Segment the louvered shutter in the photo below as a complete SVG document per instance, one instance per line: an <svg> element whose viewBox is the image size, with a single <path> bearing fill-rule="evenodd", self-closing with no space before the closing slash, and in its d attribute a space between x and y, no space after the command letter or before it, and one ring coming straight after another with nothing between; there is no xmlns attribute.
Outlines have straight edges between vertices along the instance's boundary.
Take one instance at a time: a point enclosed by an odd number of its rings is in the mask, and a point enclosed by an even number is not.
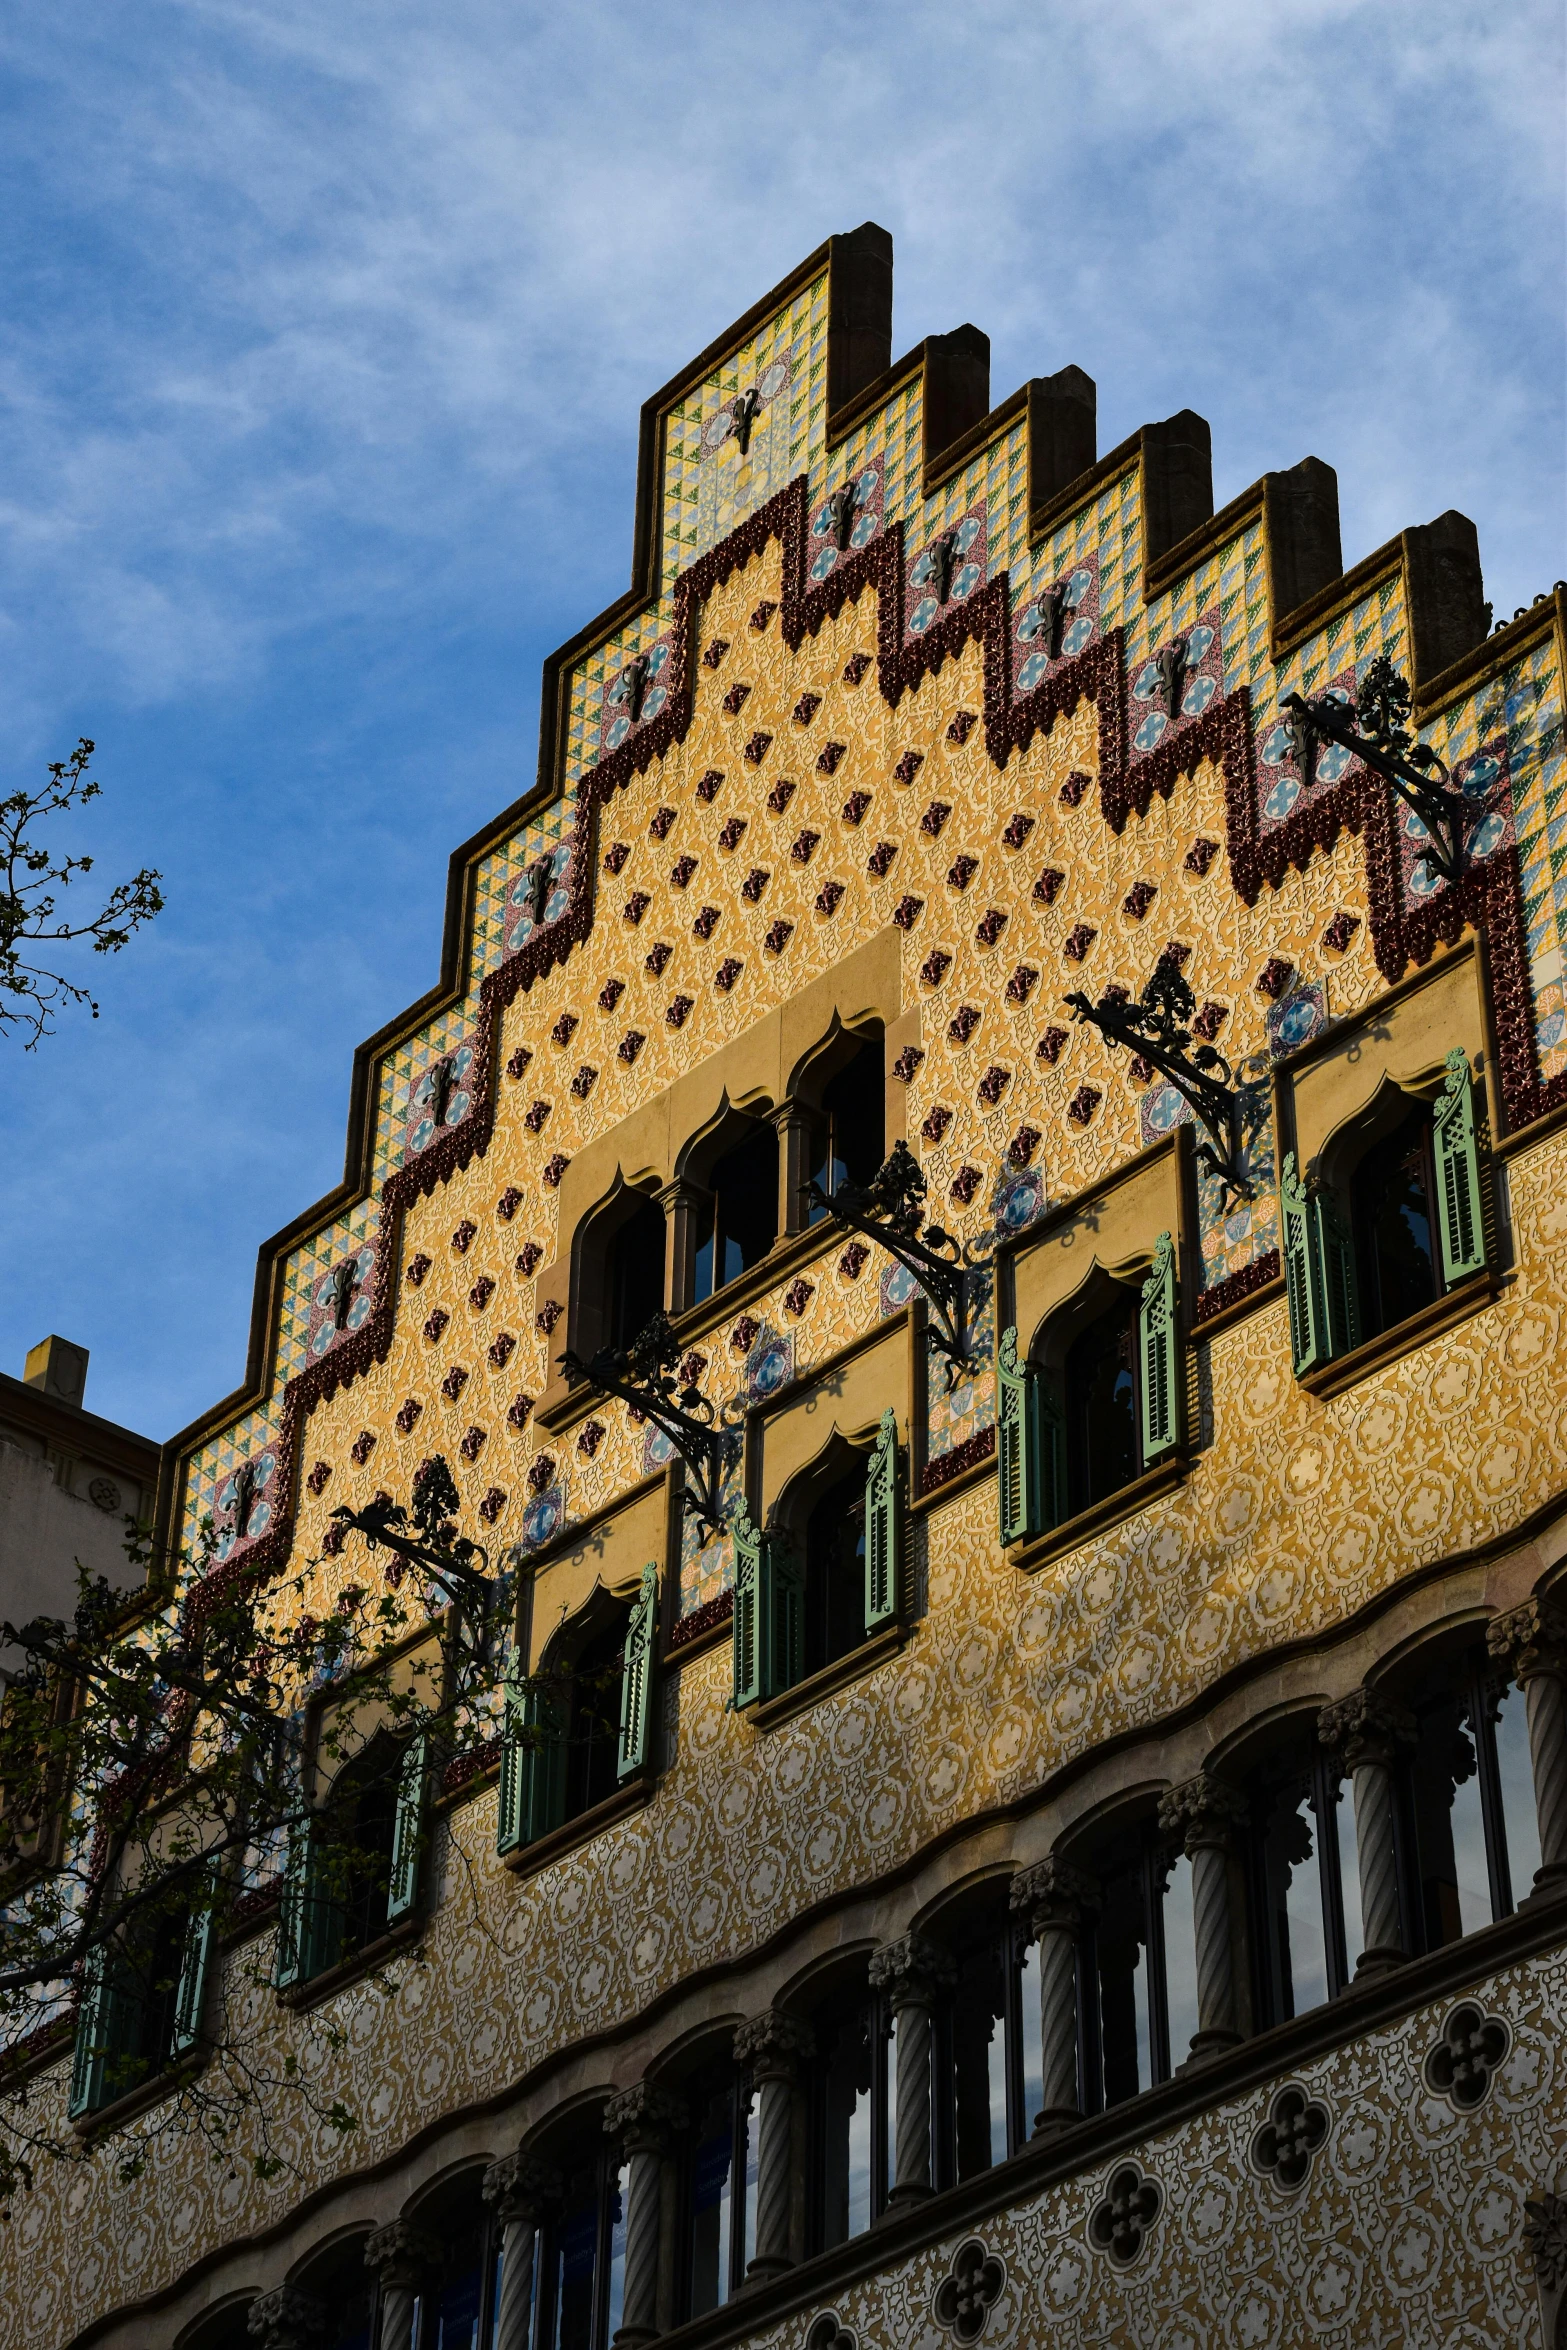
<svg viewBox="0 0 1567 2350"><path fill-rule="evenodd" d="M649 1751L649 1728L655 1673L658 1600L658 1569L650 1562L644 1571L639 1594L631 1610L623 1655L618 1754L618 1778L623 1781L646 1768Z"/></svg>
<svg viewBox="0 0 1567 2350"><path fill-rule="evenodd" d="M1334 1196L1324 1191L1308 1200L1308 1224L1320 1269L1329 1357L1336 1357L1357 1346L1360 1339L1357 1287L1353 1239Z"/></svg>
<svg viewBox="0 0 1567 2350"><path fill-rule="evenodd" d="M322 1907L317 1884L321 1828L320 1815L310 1811L290 1827L280 1906L277 1951L276 1985L284 1990L309 1979L318 1970L319 1914Z"/></svg>
<svg viewBox="0 0 1567 2350"><path fill-rule="evenodd" d="M733 1705L737 1711L758 1702L761 1694L761 1591L762 1537L743 1510L734 1522L733 1535L735 1560L732 1623L733 1645Z"/></svg>
<svg viewBox="0 0 1567 2350"><path fill-rule="evenodd" d="M1438 1200L1438 1220L1444 1281L1448 1286L1485 1268L1486 1256L1471 1072L1466 1054L1459 1048L1447 1054L1444 1087L1436 1102L1433 1141Z"/></svg>
<svg viewBox="0 0 1567 2350"><path fill-rule="evenodd" d="M389 1928L414 1914L419 1907L426 1828L430 1754L429 1733L420 1732L409 1741L399 1766L389 1875L386 1921Z"/></svg>
<svg viewBox="0 0 1567 2350"><path fill-rule="evenodd" d="M1152 1268L1142 1288L1138 1320L1140 1399L1143 1466L1151 1467L1175 1448L1179 1441L1181 1414L1181 1369L1175 1253L1171 1235L1167 1230L1157 1237Z"/></svg>
<svg viewBox="0 0 1567 2350"><path fill-rule="evenodd" d="M1069 1515L1066 1427L1065 1414L1061 1401L1042 1374L1033 1383L1038 1439L1038 1487L1041 1515L1040 1532L1048 1532L1063 1523Z"/></svg>
<svg viewBox="0 0 1567 2350"><path fill-rule="evenodd" d="M1001 1543L1006 1546L1028 1539L1043 1530L1041 1505L1042 1439L1040 1420L1040 1383L1037 1373L1017 1361L1017 1326L1010 1326L1001 1334L997 1357L998 1406L997 1411L998 1484Z"/></svg>
<svg viewBox="0 0 1567 2350"><path fill-rule="evenodd" d="M865 1530L865 1627L868 1635L892 1620L898 1612L901 1577L901 1525L899 1459L895 1412L889 1407L883 1414L867 1470Z"/></svg>
<svg viewBox="0 0 1567 2350"><path fill-rule="evenodd" d="M509 1673L506 1683L497 1816L497 1852L503 1856L527 1841L526 1814L529 1776L527 1751L520 1736L525 1717L525 1695L518 1676Z"/></svg>
<svg viewBox="0 0 1567 2350"><path fill-rule="evenodd" d="M113 1951L100 1945L89 1952L84 1962L73 2054L68 2115L73 2120L98 2110L120 2092L112 2069L127 2053L140 2016L140 2003L126 1987L119 1959Z"/></svg>
<svg viewBox="0 0 1567 2350"><path fill-rule="evenodd" d="M200 2036L214 1933L214 1916L220 1881L218 1864L214 1860L200 1874L195 1890L183 1940L170 2046L172 2056L181 2057L193 2047Z"/></svg>
<svg viewBox="0 0 1567 2350"><path fill-rule="evenodd" d="M1280 1192L1284 1263L1294 1370L1299 1377L1359 1344L1359 1319L1352 1239L1333 1197L1323 1192L1309 1192L1299 1174L1294 1153L1287 1154L1283 1163Z"/></svg>
<svg viewBox="0 0 1567 2350"><path fill-rule="evenodd" d="M785 1537L778 1531L757 1529L744 1512L734 1521L735 1563L733 1634L733 1705L737 1711L778 1694L800 1678L803 1670L803 1586Z"/></svg>

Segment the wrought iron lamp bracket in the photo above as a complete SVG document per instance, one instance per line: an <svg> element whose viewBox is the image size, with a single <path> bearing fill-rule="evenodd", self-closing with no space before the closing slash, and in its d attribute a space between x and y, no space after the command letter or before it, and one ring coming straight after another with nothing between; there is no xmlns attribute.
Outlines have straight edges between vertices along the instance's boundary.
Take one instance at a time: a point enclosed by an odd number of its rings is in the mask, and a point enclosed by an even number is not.
<svg viewBox="0 0 1567 2350"><path fill-rule="evenodd" d="M680 1353L666 1316L660 1314L626 1351L603 1348L587 1363L570 1348L557 1359L568 1378L585 1384L599 1395L621 1400L656 1426L679 1455L688 1473L683 1506L703 1531L703 1543L726 1529L723 1488L734 1454L736 1401L730 1398L721 1413L689 1383L676 1395L676 1381L671 1375Z"/></svg>
<svg viewBox="0 0 1567 2350"><path fill-rule="evenodd" d="M1196 1006L1189 987L1175 967L1161 959L1140 1000L1106 994L1096 1006L1083 991L1072 991L1064 999L1076 1021L1095 1024L1112 1050L1125 1046L1156 1069L1181 1094L1208 1138L1197 1147L1198 1162L1209 1170L1221 1186L1221 1199L1254 1200L1257 1191L1248 1169L1240 1093L1229 1060L1209 1043L1193 1049L1188 1022Z"/></svg>
<svg viewBox="0 0 1567 2350"><path fill-rule="evenodd" d="M961 1245L934 1222L921 1231L926 1180L906 1145L900 1141L868 1186L845 1182L828 1195L813 1178L806 1194L842 1230L856 1232L879 1244L918 1282L937 1318L927 1325L927 1344L946 1358L948 1393L975 1360L974 1331L987 1294L982 1270L996 1247L995 1234L980 1235Z"/></svg>
<svg viewBox="0 0 1567 2350"><path fill-rule="evenodd" d="M1313 738L1327 739L1355 753L1367 767L1379 775L1418 819L1427 837L1426 860L1451 884L1460 880L1467 866L1466 829L1483 802L1471 802L1440 757L1426 745L1408 743L1404 729L1391 719L1374 734L1363 730L1359 705L1336 703L1326 694L1310 701L1294 691L1279 703L1304 739L1303 751ZM1407 689L1388 664L1385 682L1408 704Z"/></svg>

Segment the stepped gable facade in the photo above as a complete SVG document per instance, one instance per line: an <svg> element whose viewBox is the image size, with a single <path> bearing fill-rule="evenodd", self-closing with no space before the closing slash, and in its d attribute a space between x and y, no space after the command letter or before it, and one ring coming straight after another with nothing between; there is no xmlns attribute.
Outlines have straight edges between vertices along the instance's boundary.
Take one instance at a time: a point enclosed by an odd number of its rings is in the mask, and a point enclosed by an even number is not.
<svg viewBox="0 0 1567 2350"><path fill-rule="evenodd" d="M409 2350L593 2350L652 2342L823 2350L989 2343L1559 2340L1567 1838L1567 1449L1567 1056L1562 587L1493 627L1472 523L1446 511L1344 567L1332 468L1307 456L1212 512L1209 426L1185 411L1098 453L1093 382L1069 365L991 406L987 337L966 325L892 358L890 239L872 225L827 242L643 409L632 586L546 664L538 782L451 860L440 983L356 1056L344 1185L262 1250L245 1384L167 1450L159 1526L172 1547L213 1518L224 1587L300 1573L320 1614L355 1567L330 1514L450 1461L467 1531L513 1571L520 1668L621 1675L619 1746L554 1765L495 1696L421 1792L420 1945L389 2003L347 1962L275 2001L279 2060L327 2013L352 2135L297 2131L278 2177L230 2176L193 2137L127 2188L104 2166L40 2184L3 2253L17 2345L302 2342ZM726 1428L713 1532L682 1507L684 1470L658 1427L560 1364L626 1342L657 1307ZM1292 719L1286 696L1349 713L1380 659L1410 688L1409 728L1466 794L1461 872L1443 876L1418 818L1353 746ZM846 1210L901 1143L963 1280L920 1273ZM1161 1060L1109 1031L1156 980L1222 1102L1217 1128ZM277 1880L263 1880L204 1997L277 1937ZM67 2102L67 2035L35 2065L33 2096Z"/></svg>

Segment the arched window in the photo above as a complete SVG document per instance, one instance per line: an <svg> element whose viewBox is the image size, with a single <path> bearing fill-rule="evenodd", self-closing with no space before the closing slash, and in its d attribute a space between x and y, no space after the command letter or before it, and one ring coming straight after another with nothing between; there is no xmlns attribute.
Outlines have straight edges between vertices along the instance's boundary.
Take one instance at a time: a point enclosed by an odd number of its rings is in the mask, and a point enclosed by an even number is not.
<svg viewBox="0 0 1567 2350"><path fill-rule="evenodd" d="M941 2187L956 2184L1004 2161L1026 2143L1043 2098L1037 1947L1021 1921L1008 1914L1006 1881L995 1881L933 1922L927 1931L950 1954L956 1972L935 2021L935 2181Z"/></svg>
<svg viewBox="0 0 1567 2350"><path fill-rule="evenodd" d="M638 1587L610 1592L597 1586L586 1603L550 1637L532 1674L509 1685L498 1813L498 1848L503 1854L527 1846L600 1806L650 1765L658 1602L658 1571L650 1563Z"/></svg>
<svg viewBox="0 0 1567 2350"><path fill-rule="evenodd" d="M1456 1047L1447 1057L1441 1084L1433 1099L1385 1081L1369 1105L1329 1139L1304 1176L1290 1152L1281 1171L1282 1242L1295 1370L1300 1376L1405 1323L1457 1285L1486 1270L1488 1251L1474 1084L1467 1055Z"/></svg>
<svg viewBox="0 0 1567 2350"><path fill-rule="evenodd" d="M1410 1669L1395 1692L1414 1715L1415 1738L1407 1757L1403 1789L1404 1903L1408 1947L1415 1953L1434 1950L1511 1913L1531 1887L1540 1852L1523 1691L1496 1674L1480 1642L1463 1642Z"/></svg>
<svg viewBox="0 0 1567 2350"><path fill-rule="evenodd" d="M778 1233L778 1145L773 1127L759 1120L737 1121L744 1130L708 1165L703 1195L697 1206L692 1303L700 1303L761 1261L772 1247Z"/></svg>
<svg viewBox="0 0 1567 2350"><path fill-rule="evenodd" d="M562 2197L539 2232L533 2350L608 2350L623 2312L628 2167L605 2141L596 2114L592 2124L574 2123L559 2142L537 2150L562 2178Z"/></svg>
<svg viewBox="0 0 1567 2350"><path fill-rule="evenodd" d="M879 1034L857 1042L846 1035L831 1058L832 1073L818 1086L811 1120L808 1177L830 1198L845 1180L867 1184L882 1164L885 1154L885 1087L883 1042ZM806 1221L814 1225L829 1213L820 1201L808 1200ZM850 1055L845 1061L837 1056L845 1047Z"/></svg>
<svg viewBox="0 0 1567 2350"><path fill-rule="evenodd" d="M835 1434L816 1461L792 1478L772 1509L768 1528L756 1529L744 1518L736 1528L734 1703L740 1708L775 1696L837 1662L896 1620L903 1601L901 1463L894 1413L888 1410L869 1446Z"/></svg>
<svg viewBox="0 0 1567 2350"><path fill-rule="evenodd" d="M797 1519L803 1519L804 1583L803 1672L809 1676L858 1646L866 1638L865 1567L867 1497L864 1452L853 1456L844 1472L798 1504Z"/></svg>
<svg viewBox="0 0 1567 2350"><path fill-rule="evenodd" d="M1323 2004L1346 1987L1362 1947L1352 1801L1311 1721L1284 1725L1227 1763L1228 1777L1248 1790L1249 1822L1246 1834L1255 2007L1259 2027L1280 2023Z"/></svg>
<svg viewBox="0 0 1567 2350"><path fill-rule="evenodd" d="M665 1306L667 1225L664 1208L652 1196L620 1183L608 1198L579 1225L573 1244L570 1344L586 1362L602 1347L626 1348Z"/></svg>
<svg viewBox="0 0 1567 2350"><path fill-rule="evenodd" d="M383 1728L336 1775L324 1807L307 1814L290 1832L278 1942L278 1988L292 1989L359 1955L416 1915L421 1905L429 1792L430 1741L423 1731L398 1737Z"/></svg>
<svg viewBox="0 0 1567 2350"><path fill-rule="evenodd" d="M482 2170L475 2167L444 2183L407 2213L411 2223L440 2247L439 2264L423 2279L415 2310L413 2350L489 2350L498 2309L500 2232L481 2197Z"/></svg>
<svg viewBox="0 0 1567 2350"><path fill-rule="evenodd" d="M147 1888L147 1901L113 1940L92 1949L85 1962L74 2044L69 2109L73 2119L95 2112L156 2080L200 2045L220 1888L210 1862L197 1871L174 1870L159 1855L159 1834L155 1826L144 1849L146 1876L139 1865L123 1879L127 1893Z"/></svg>
<svg viewBox="0 0 1567 2350"><path fill-rule="evenodd" d="M886 2003L869 1985L863 1964L853 1969L816 2008L812 2018L816 2048L809 2109L808 2239L813 2252L827 2250L865 2232L885 2207L890 2181L888 2099L893 2026Z"/></svg>
<svg viewBox="0 0 1567 2350"><path fill-rule="evenodd" d="M1085 2114L1105 2110L1168 2078L1186 2056L1198 2026L1191 1867L1184 1854L1173 1855L1149 1818L1106 1833L1070 1857L1098 1881L1099 1905L1085 1916L1080 1939L1081 2064L1080 2105Z"/></svg>
<svg viewBox="0 0 1567 2350"><path fill-rule="evenodd" d="M689 2069L674 2084L691 2117L680 2150L680 2234L682 2257L679 2288L681 2315L694 2318L726 2304L744 2283L747 2266L756 2251L759 2102L750 2076L726 2051Z"/></svg>
<svg viewBox="0 0 1567 2350"><path fill-rule="evenodd" d="M1129 1286L1115 1283L1116 1295L1065 1348L1061 1377L1065 1422L1067 1465L1067 1514L1073 1515L1112 1495L1141 1472L1136 1385L1137 1291Z"/></svg>
<svg viewBox="0 0 1567 2350"><path fill-rule="evenodd" d="M357 2234L338 2240L302 2261L290 2275L287 2282L313 2302L321 2313L322 2329L315 2337L322 2350L373 2350L377 2298L375 2281L364 2260L365 2235Z"/></svg>

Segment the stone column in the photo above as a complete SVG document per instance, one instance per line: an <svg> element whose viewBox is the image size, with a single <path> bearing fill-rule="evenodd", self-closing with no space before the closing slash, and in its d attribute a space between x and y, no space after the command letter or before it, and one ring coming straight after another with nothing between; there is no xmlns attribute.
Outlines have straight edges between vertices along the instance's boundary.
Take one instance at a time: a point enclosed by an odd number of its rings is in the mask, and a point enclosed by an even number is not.
<svg viewBox="0 0 1567 2350"><path fill-rule="evenodd" d="M802 1103L789 1099L771 1114L779 1143L779 1196L778 1237L795 1235L808 1227L811 1206L804 1192L810 1173L816 1129L815 1121Z"/></svg>
<svg viewBox="0 0 1567 2350"><path fill-rule="evenodd" d="M439 2244L421 2230L399 2219L373 2232L365 2242L364 2263L378 2274L382 2291L377 2350L412 2350L416 2300L427 2273L438 2266L442 2254Z"/></svg>
<svg viewBox="0 0 1567 2350"><path fill-rule="evenodd" d="M945 1951L915 1935L905 1935L880 1947L870 1958L869 1977L872 1988L886 1992L896 2024L894 2179L888 2207L901 2208L933 2193L932 2159L931 2058L933 2012L939 1992L955 1978L955 1967Z"/></svg>
<svg viewBox="0 0 1567 2350"><path fill-rule="evenodd" d="M1405 1708L1362 1687L1322 1709L1318 1719L1318 1739L1336 1754L1341 1769L1352 1774L1358 1867L1364 1945L1356 1969L1356 1980L1388 1971L1406 1959L1397 1869L1395 1764L1400 1750L1413 1745L1416 1733L1413 1716Z"/></svg>
<svg viewBox="0 0 1567 2350"><path fill-rule="evenodd" d="M644 2081L618 2093L610 2098L604 2117L605 2132L620 2141L629 2165L622 2320L613 2338L617 2350L637 2350L657 2337L663 2162L670 2133L684 2126L688 2115L681 2102Z"/></svg>
<svg viewBox="0 0 1567 2350"><path fill-rule="evenodd" d="M1010 1905L1014 1915L1026 1918L1038 1946L1041 2012L1042 2104L1031 2125L1034 2140L1050 2136L1077 2120L1080 2114L1077 1948L1084 1913L1100 1906L1097 1881L1052 1856L1019 1872L1011 1882Z"/></svg>
<svg viewBox="0 0 1567 2350"><path fill-rule="evenodd" d="M755 2252L747 2267L747 2278L762 2280L779 2274L792 2265L791 2226L793 2199L793 2107L798 2065L814 2053L814 2037L808 2024L787 2013L771 2010L738 2026L733 2043L736 2066L750 2071L758 2092L758 2172Z"/></svg>
<svg viewBox="0 0 1567 2350"><path fill-rule="evenodd" d="M559 2181L553 2170L518 2151L489 2164L484 2174L481 2193L496 2215L501 2231L501 2281L492 2350L528 2350L534 2283L535 2234L559 2199Z"/></svg>
<svg viewBox="0 0 1567 2350"><path fill-rule="evenodd" d="M257 2339L261 2350L313 2350L327 2332L328 2312L323 2302L286 2284L262 2294L251 2304L246 2317L247 2331Z"/></svg>
<svg viewBox="0 0 1567 2350"><path fill-rule="evenodd" d="M1192 1863L1194 1927L1199 2027L1186 2057L1177 2063L1172 2049L1172 2069L1202 2062L1239 2043L1234 1936L1231 1909L1231 1863L1235 1833L1246 1817L1245 1801L1225 1783L1204 1773L1166 1792L1159 1803L1158 1823L1161 1833L1178 1841Z"/></svg>
<svg viewBox="0 0 1567 2350"><path fill-rule="evenodd" d="M666 1216L665 1309L672 1315L683 1311L694 1299L699 1216L707 1195L698 1187L680 1177L653 1194Z"/></svg>
<svg viewBox="0 0 1567 2350"><path fill-rule="evenodd" d="M1567 1878L1567 1606L1555 1598L1535 1598L1491 1621L1486 1640L1491 1655L1508 1667L1524 1691L1542 1864L1529 1895L1514 1886L1514 1902L1555 1889Z"/></svg>

